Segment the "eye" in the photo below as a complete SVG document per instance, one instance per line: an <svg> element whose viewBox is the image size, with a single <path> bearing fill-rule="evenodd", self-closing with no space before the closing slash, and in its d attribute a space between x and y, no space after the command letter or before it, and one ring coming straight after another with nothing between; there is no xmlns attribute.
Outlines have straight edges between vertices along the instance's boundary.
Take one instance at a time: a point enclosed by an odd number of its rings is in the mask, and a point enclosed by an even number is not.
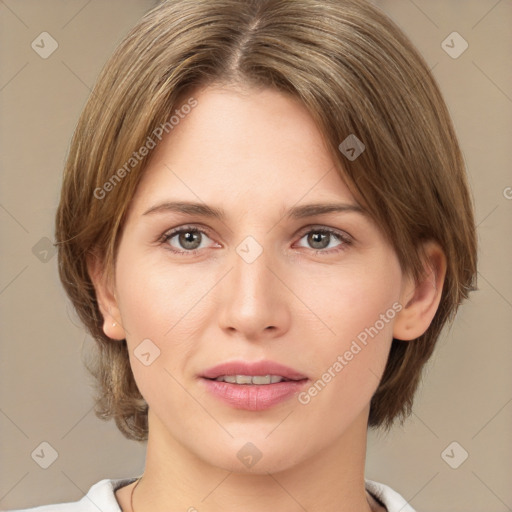
<svg viewBox="0 0 512 512"><path fill-rule="evenodd" d="M164 234L161 240L162 243L167 244L172 252L179 253L195 254L204 247L201 247L204 237L209 238L206 232L196 227L189 226L185 226L170 231ZM176 240L172 243L174 238Z"/></svg>
<svg viewBox="0 0 512 512"><path fill-rule="evenodd" d="M348 235L333 229L322 227L316 228L310 229L302 235L301 240L305 238L307 243L315 250L315 253L335 253L344 250L353 243ZM331 242L338 240L338 245L333 246ZM331 250L324 250L326 249L333 249Z"/></svg>
<svg viewBox="0 0 512 512"><path fill-rule="evenodd" d="M206 238L210 238L205 230L194 226L183 226L167 232L163 235L159 241L163 244L172 252L180 254L194 255L206 246L203 243ZM353 243L351 238L346 234L333 229L322 227L314 227L303 233L300 240L306 238L306 242L315 252L315 254L327 254L336 253L345 250ZM333 245L337 240L338 244Z"/></svg>

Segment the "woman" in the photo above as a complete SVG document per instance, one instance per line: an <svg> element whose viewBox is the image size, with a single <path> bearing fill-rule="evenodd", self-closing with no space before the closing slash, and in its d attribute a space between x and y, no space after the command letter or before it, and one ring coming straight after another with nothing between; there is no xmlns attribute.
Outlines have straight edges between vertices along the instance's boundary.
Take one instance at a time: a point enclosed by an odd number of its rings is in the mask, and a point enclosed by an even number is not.
<svg viewBox="0 0 512 512"><path fill-rule="evenodd" d="M409 416L419 380L442 329L476 285L476 239L472 203L461 155L445 104L426 64L399 29L369 2L349 0L168 0L149 12L125 38L103 70L78 123L69 152L56 222L60 278L82 321L97 342L97 359L89 366L98 383L97 416L114 421L127 438L148 442L145 470L139 478L98 481L81 501L34 510L187 511L275 510L282 511L413 511L411 505L388 485L364 479L367 428L387 428Z"/></svg>

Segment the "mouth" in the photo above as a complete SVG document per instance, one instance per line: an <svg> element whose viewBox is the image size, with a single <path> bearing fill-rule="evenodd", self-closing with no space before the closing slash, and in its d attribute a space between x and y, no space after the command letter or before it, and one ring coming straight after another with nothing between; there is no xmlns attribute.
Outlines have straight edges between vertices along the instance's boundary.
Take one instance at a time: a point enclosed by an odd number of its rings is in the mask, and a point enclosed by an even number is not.
<svg viewBox="0 0 512 512"><path fill-rule="evenodd" d="M206 379L242 385L268 385L283 382L307 380L307 376L294 369L273 361L264 360L255 362L247 361L233 361L222 363L204 371L200 376Z"/></svg>
<svg viewBox="0 0 512 512"><path fill-rule="evenodd" d="M261 412L287 402L303 390L309 380L308 378L292 380L283 378L282 376L269 374L265 376L235 375L234 376L226 375L220 376L214 379L204 377L200 379L204 384L206 390L216 399L233 408L256 412ZM235 380L235 382L228 382L228 380Z"/></svg>
<svg viewBox="0 0 512 512"><path fill-rule="evenodd" d="M273 361L264 360L255 362L245 361L234 361L222 363L203 372L200 379L204 384L207 391L215 398L236 409L243 409L249 411L263 411L288 401L305 387L310 379L305 375L294 369Z"/></svg>
<svg viewBox="0 0 512 512"><path fill-rule="evenodd" d="M211 378L203 377L209 380L230 383L230 384L247 385L263 385L276 384L282 382L299 382L303 380L307 380L307 378L301 379L291 379L278 375L273 375L267 374L269 375L222 375L215 378Z"/></svg>

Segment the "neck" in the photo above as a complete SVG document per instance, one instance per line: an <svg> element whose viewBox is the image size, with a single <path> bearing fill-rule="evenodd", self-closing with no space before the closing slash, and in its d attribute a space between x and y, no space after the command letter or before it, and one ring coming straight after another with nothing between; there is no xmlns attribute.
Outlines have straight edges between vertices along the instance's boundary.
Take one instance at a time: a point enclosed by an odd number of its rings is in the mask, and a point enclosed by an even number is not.
<svg viewBox="0 0 512 512"><path fill-rule="evenodd" d="M268 458L264 464L265 455L250 469L241 472L239 460L226 461L226 468L221 468L199 457L188 447L177 441L152 413L150 408L148 421L150 426L144 475L138 486L133 498L134 512L181 510L207 510L211 512L238 512L242 504L245 512L258 512L263 509L286 510L292 512L315 511L330 512L373 512L364 485L364 464L366 453L366 410L333 445L300 460L291 453L285 470L281 461ZM236 451L246 443L239 439L232 444L237 446ZM212 459L219 455L212 446ZM272 466L280 466L278 471Z"/></svg>

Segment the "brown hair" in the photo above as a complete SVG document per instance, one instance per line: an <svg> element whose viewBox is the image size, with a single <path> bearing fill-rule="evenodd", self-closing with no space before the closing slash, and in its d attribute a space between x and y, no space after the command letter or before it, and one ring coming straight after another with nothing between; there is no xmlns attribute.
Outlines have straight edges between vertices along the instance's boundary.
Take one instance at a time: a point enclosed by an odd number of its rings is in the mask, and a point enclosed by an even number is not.
<svg viewBox="0 0 512 512"><path fill-rule="evenodd" d="M150 155L129 160L166 123L189 91L213 84L235 84L274 88L298 98L309 110L338 166L338 173L393 246L403 270L420 279L423 268L422 241L438 241L447 258L447 269L439 307L427 331L414 341L393 340L388 362L379 386L371 400L369 426L390 428L396 417L403 421L410 413L423 366L430 357L444 324L453 318L458 307L476 285L477 246L472 201L461 154L445 103L425 62L399 28L369 2L347 0L169 0L149 11L122 41L102 71L79 120L70 146L56 220L56 232L60 277L64 287L85 326L97 342L98 351L89 369L97 384L96 415L104 419L114 418L119 429L128 439L147 440L147 405L136 385L129 363L126 342L109 339L102 330L103 320L87 268L87 259L94 250L100 257L107 274L113 271L119 236L128 207ZM364 143L366 150L353 161L341 153L337 146L352 133ZM108 181L108 195L98 193ZM122 182L112 182L115 172Z"/></svg>

